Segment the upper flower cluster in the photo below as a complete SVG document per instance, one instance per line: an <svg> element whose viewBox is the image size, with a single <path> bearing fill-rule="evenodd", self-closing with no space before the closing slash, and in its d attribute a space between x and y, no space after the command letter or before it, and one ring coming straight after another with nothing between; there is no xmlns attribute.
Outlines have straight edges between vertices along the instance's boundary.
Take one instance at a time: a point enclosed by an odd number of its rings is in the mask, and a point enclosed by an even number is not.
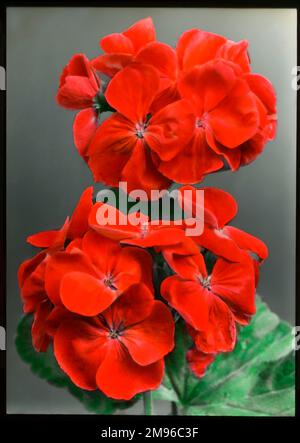
<svg viewBox="0 0 300 443"><path fill-rule="evenodd" d="M205 188L204 229L200 236L188 237L186 225L149 219L140 213L131 213L126 222L118 210L103 203L92 202L92 188L87 188L82 195L71 218L67 218L61 229L43 232L28 237L29 244L43 249L36 255L20 265L18 277L25 313L33 313L32 338L36 351L45 351L53 340L54 354L59 364L77 386L89 390L99 389L111 398L129 399L138 393L157 388L162 381L164 373L164 357L174 348L174 326L177 313L182 317L195 345L188 351L187 359L195 375L202 376L207 366L218 353L233 350L236 340L236 323L246 325L255 311L255 290L258 281L260 264L268 255L266 246L258 239L228 224L237 213L237 204L231 195L216 188ZM114 222L100 223L96 213L103 208L115 213ZM194 214L200 214L196 207L195 188L190 187L188 206ZM161 267L162 282L153 276L156 267ZM137 221L132 225L130 216Z"/></svg>
<svg viewBox="0 0 300 443"><path fill-rule="evenodd" d="M149 193L151 189L166 189L173 182L192 184L201 181L206 174L229 167L234 171L251 162L261 153L267 141L274 139L276 128L276 97L272 84L264 77L251 71L246 41L234 42L216 34L197 29L188 30L181 35L175 48L156 40L154 25L150 17L136 23L123 32L109 35L99 41L104 54L90 61L84 54L75 54L62 72L57 98L58 103L66 108L80 110L75 118L73 129L75 145L91 169L96 180L115 187L121 181L128 182L128 190L143 189ZM114 113L101 123L101 113L108 110Z"/></svg>

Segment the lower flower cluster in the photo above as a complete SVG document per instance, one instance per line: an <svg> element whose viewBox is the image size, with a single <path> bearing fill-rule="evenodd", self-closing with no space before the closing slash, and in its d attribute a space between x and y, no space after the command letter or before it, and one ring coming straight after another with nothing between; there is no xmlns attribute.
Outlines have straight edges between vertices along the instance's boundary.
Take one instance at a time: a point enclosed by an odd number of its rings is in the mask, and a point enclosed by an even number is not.
<svg viewBox="0 0 300 443"><path fill-rule="evenodd" d="M91 186L84 191L73 213L58 230L46 231L28 237L28 243L41 249L34 257L23 262L19 269L18 278L25 313L33 313L32 340L36 351L45 352L51 344L56 359L61 368L79 388L90 390L98 389L110 398L128 400L142 392L159 388L164 376L164 358L174 349L174 334L176 321L181 317L186 322L186 333L193 339L193 346L185 356L193 374L201 377L218 353L233 351L236 341L238 325L247 325L255 312L255 293L259 278L260 264L267 258L268 250L262 241L228 224L237 214L237 204L230 194L215 188L204 188L204 228L202 234L192 237L187 235L187 225L150 219L139 212L129 214L124 224L124 215L117 209L101 202L93 203ZM198 213L195 187L185 186L178 191L190 190L189 206L194 216ZM115 216L105 224L99 223L98 213L107 210ZM153 278L159 268L162 278ZM139 222L132 223L133 218Z"/></svg>

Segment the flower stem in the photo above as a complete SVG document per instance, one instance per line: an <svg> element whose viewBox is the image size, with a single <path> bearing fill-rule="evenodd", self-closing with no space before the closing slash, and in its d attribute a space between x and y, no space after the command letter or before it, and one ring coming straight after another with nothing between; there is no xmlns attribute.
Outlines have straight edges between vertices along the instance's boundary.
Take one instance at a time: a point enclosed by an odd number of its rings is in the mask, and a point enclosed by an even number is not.
<svg viewBox="0 0 300 443"><path fill-rule="evenodd" d="M144 411L144 415L152 415L153 411L152 399L152 395L151 391L147 391L149 392L144 392L143 395Z"/></svg>
<svg viewBox="0 0 300 443"><path fill-rule="evenodd" d="M171 415L178 415L178 409L176 403L177 402L171 402Z"/></svg>

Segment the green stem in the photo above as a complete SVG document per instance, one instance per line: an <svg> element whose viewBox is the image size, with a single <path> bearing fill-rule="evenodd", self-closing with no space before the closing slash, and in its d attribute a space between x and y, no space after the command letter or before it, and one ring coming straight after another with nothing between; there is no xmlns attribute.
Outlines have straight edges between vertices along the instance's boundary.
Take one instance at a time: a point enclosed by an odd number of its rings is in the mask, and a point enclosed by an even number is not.
<svg viewBox="0 0 300 443"><path fill-rule="evenodd" d="M144 392L143 395L144 411L144 415L152 415L153 411L152 399L152 395L151 391L147 391L149 392Z"/></svg>
<svg viewBox="0 0 300 443"><path fill-rule="evenodd" d="M171 415L175 416L178 415L178 410L176 402L171 402Z"/></svg>

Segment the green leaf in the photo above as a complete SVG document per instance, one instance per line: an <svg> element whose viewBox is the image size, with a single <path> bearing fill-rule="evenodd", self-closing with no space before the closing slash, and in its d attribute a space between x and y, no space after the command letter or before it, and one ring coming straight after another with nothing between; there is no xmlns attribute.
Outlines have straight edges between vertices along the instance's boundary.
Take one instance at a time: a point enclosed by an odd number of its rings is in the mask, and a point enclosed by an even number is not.
<svg viewBox="0 0 300 443"><path fill-rule="evenodd" d="M51 345L46 352L36 352L32 345L31 335L32 315L27 315L23 317L18 326L16 341L16 347L19 354L23 361L29 365L33 373L53 385L57 387L68 389L72 395L76 397L84 406L88 410L97 414L112 414L118 409L122 409L130 407L138 400L139 396L130 401L117 401L107 397L99 391L88 391L81 389L74 385L64 372L59 367L54 357Z"/></svg>
<svg viewBox="0 0 300 443"><path fill-rule="evenodd" d="M230 415L279 416L295 414L295 359L292 347L293 339L291 326L283 322L258 298L257 305L257 312L249 326L241 328L235 350L231 353L219 355L214 362L208 369L206 375L200 379L196 379L187 368L185 357L186 352L192 344L186 333L183 322L178 322L176 329L176 347L166 360L166 371L177 395L177 401L181 410L188 415Z"/></svg>

